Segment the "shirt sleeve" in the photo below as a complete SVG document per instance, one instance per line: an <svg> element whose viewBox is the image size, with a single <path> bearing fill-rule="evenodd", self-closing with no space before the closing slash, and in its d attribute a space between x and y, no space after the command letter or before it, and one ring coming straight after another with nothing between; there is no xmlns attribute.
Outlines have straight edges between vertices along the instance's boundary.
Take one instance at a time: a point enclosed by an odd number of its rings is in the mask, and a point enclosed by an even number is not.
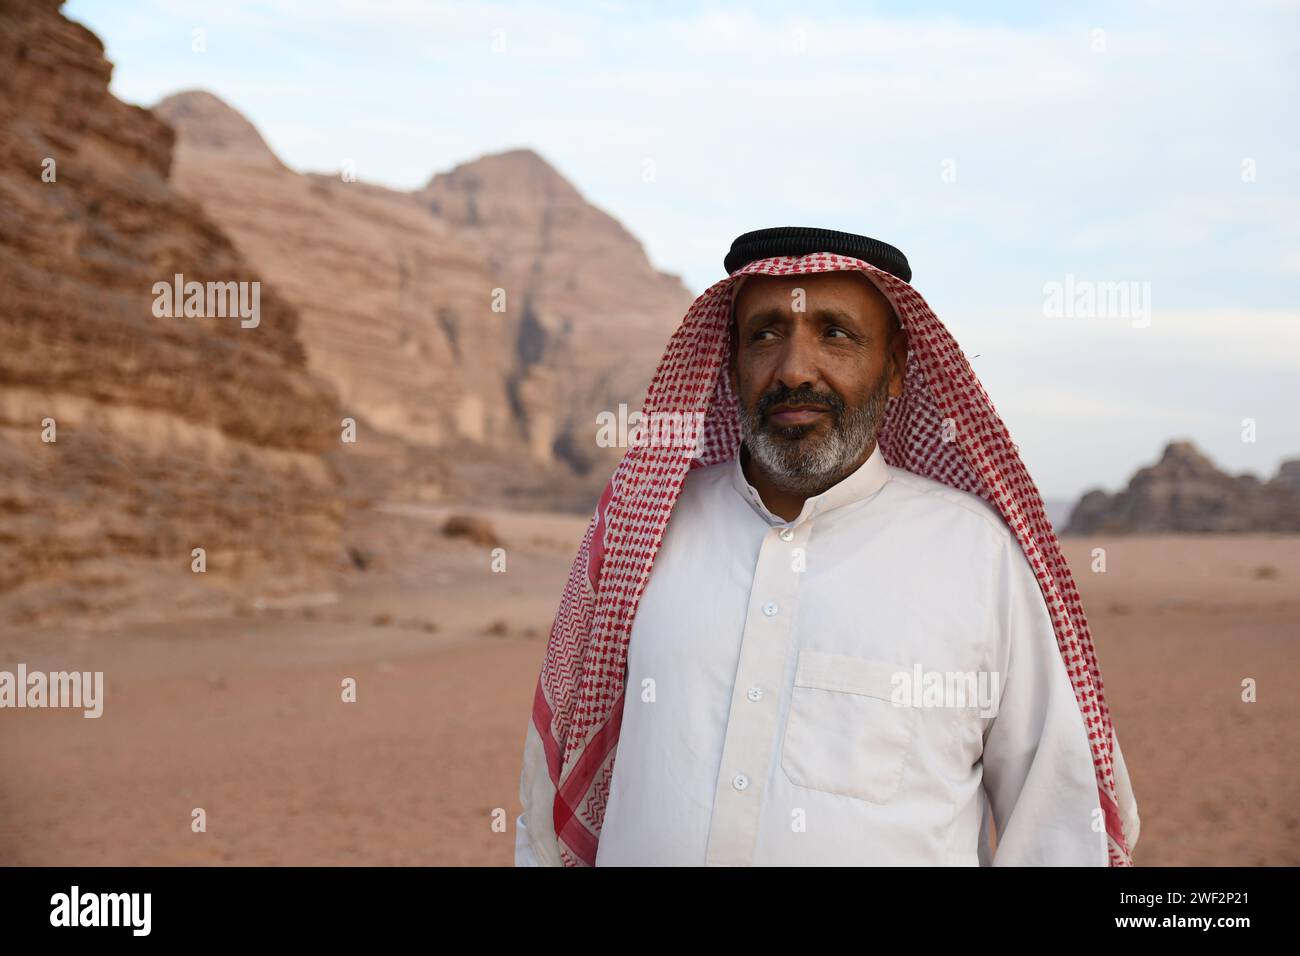
<svg viewBox="0 0 1300 956"><path fill-rule="evenodd" d="M525 818L522 813L517 817L516 826L515 867L533 866L540 866L532 849L526 830Z"/></svg>
<svg viewBox="0 0 1300 956"><path fill-rule="evenodd" d="M997 712L986 729L983 756L983 784L992 813L996 836L993 866L1106 866L1108 861L1105 831L1087 730L1056 640L1048 609L1032 570L1015 536L1008 535L999 557L996 667L1000 667L1001 696Z"/></svg>

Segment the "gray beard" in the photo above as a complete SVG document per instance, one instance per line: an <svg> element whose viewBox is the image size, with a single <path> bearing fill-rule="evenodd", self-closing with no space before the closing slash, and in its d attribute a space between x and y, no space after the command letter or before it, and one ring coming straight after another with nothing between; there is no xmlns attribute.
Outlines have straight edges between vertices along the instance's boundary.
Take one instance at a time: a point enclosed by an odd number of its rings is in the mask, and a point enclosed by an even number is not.
<svg viewBox="0 0 1300 956"><path fill-rule="evenodd" d="M888 375L882 375L879 386L861 405L850 407L833 420L829 433L824 437L786 438L774 433L765 423L762 416L741 404L740 419L743 444L771 481L783 491L811 496L825 491L850 473L862 452L875 439L888 402Z"/></svg>

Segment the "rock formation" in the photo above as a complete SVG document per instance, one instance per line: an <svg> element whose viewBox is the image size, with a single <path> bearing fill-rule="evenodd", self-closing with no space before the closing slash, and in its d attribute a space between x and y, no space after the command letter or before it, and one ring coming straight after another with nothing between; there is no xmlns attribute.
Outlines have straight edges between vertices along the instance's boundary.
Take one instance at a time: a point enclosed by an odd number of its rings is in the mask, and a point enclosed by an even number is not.
<svg viewBox="0 0 1300 956"><path fill-rule="evenodd" d="M261 591L308 585L338 557L341 511L337 476L321 453L338 445L340 412L331 386L308 372L294 308L250 266L216 225L169 183L174 132L147 110L122 104L107 91L111 68L95 35L60 16L58 0L0 4L0 591L9 622L40 621L51 608L94 610L141 598L146 582L163 585L150 601L204 603L219 583L240 580ZM158 283L171 284L179 273L185 282L243 283L257 320L223 317L160 315ZM194 548L203 548L204 574L196 574Z"/></svg>
<svg viewBox="0 0 1300 956"><path fill-rule="evenodd" d="M203 206L299 308L310 367L336 385L346 410L388 438L419 448L439 450L452 474L444 491L451 498L526 496L531 504L556 503L547 490L563 490L563 503L587 511L622 452L596 446L596 415L624 403L638 408L656 363L692 297L678 279L653 270L639 243L610 217L591 206L538 155L525 149L480 159L438 176L421 192L405 193L367 184L350 175L301 175L285 168L245 118L210 93L186 92L163 99L153 110L178 130L174 183Z"/></svg>
<svg viewBox="0 0 1300 956"><path fill-rule="evenodd" d="M490 273L513 298L511 329L515 346L507 396L529 422L529 441L536 457L555 456L583 474L601 457L592 440L597 411L616 411L620 401L638 408L651 375L671 332L693 299L677 277L652 270L641 244L612 217L589 204L560 174L532 150L519 149L470 161L432 179L418 197L486 258Z"/></svg>
<svg viewBox="0 0 1300 956"><path fill-rule="evenodd" d="M1112 495L1100 490L1089 491L1081 498L1070 517L1066 534L1197 532L1300 532L1300 459L1284 462L1275 478L1264 483L1252 475L1233 476L1221 471L1188 441L1169 443L1157 464L1138 470L1125 490Z"/></svg>

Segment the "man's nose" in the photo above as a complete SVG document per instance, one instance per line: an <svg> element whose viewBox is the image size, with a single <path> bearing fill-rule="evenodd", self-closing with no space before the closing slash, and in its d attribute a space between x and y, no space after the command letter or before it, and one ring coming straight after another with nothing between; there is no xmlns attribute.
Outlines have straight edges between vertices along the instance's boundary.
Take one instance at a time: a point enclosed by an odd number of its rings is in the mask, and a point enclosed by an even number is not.
<svg viewBox="0 0 1300 956"><path fill-rule="evenodd" d="M815 338L808 330L798 328L786 339L779 357L775 378L790 389L797 389L805 385L816 386L820 380L817 351Z"/></svg>

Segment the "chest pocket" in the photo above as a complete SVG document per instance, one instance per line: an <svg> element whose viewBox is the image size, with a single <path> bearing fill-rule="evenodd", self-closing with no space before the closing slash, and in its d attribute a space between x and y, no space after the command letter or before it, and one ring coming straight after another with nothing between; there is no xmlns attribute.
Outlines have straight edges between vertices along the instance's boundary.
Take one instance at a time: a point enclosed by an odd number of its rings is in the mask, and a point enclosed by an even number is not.
<svg viewBox="0 0 1300 956"><path fill-rule="evenodd" d="M908 668L882 661L805 650L800 652L783 742L781 764L786 775L794 785L886 804L897 793L910 749L918 716L915 708L892 703L893 675Z"/></svg>

